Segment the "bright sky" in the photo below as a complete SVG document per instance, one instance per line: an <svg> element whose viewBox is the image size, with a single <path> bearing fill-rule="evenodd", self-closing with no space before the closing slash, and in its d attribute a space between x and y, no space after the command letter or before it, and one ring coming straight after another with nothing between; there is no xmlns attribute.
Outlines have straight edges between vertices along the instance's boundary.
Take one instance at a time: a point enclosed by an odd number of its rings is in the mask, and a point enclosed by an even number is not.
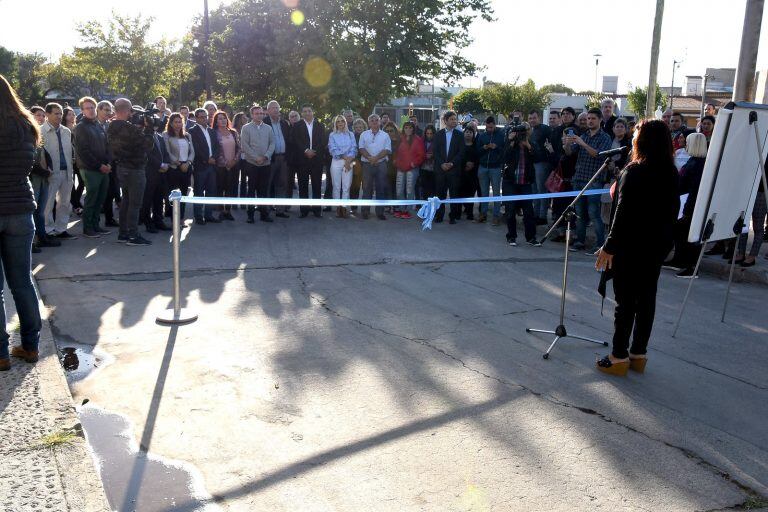
<svg viewBox="0 0 768 512"><path fill-rule="evenodd" d="M498 18L494 23L476 22L466 33L476 40L465 54L488 69L471 80L462 81L463 85L479 85L483 76L495 81L533 78L538 85L561 82L577 90L595 88L595 53L601 54L598 75L619 75L619 92L625 92L629 85L646 85L649 63L655 0L492 0ZM37 51L54 59L78 43L75 24L86 19L108 19L113 8L123 13L155 17L158 21L149 35L151 39L180 37L196 13L202 12L203 0L65 0L0 0L0 17L3 21L0 44L13 50L29 52ZM736 67L746 0L666 0L659 65L659 83L667 87L671 81L673 60L683 60L676 74L675 84L681 85L685 74L702 75L706 67ZM768 11L763 21L758 69L768 68ZM43 29L31 35L28 20L44 13L60 13L57 24L38 24ZM210 9L230 0L209 0ZM51 25L55 30L44 30Z"/></svg>

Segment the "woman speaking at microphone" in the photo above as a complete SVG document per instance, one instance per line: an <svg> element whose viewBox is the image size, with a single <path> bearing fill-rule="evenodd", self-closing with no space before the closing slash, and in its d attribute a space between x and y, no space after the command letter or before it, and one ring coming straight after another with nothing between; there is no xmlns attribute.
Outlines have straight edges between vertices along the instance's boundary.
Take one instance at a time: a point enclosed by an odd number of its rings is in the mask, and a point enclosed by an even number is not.
<svg viewBox="0 0 768 512"><path fill-rule="evenodd" d="M635 135L630 163L620 173L614 193L613 201L615 212L609 234L602 248L597 253L596 270L612 272L616 304L614 320L615 329L611 354L597 361L597 369L605 373L624 376L629 369L643 373L647 360L646 353L654 319L658 278L663 260L672 248L674 236L674 228L679 209L679 202L677 181L678 175L674 162L671 135L665 123L660 120L649 120L641 123ZM628 346L632 335L632 346Z"/></svg>

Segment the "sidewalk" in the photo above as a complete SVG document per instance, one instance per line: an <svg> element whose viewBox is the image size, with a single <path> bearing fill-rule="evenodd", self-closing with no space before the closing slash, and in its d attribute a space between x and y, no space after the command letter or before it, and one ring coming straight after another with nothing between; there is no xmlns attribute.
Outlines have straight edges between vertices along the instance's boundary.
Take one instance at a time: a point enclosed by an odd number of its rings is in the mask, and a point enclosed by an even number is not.
<svg viewBox="0 0 768 512"><path fill-rule="evenodd" d="M22 512L32 510L93 512L109 510L100 478L86 444L67 383L58 359L46 313L42 311L44 319L40 343L40 361L33 366L13 358L11 371L0 372L0 479L0 498L2 511ZM19 344L18 320L12 295L6 287L4 294L11 345Z"/></svg>

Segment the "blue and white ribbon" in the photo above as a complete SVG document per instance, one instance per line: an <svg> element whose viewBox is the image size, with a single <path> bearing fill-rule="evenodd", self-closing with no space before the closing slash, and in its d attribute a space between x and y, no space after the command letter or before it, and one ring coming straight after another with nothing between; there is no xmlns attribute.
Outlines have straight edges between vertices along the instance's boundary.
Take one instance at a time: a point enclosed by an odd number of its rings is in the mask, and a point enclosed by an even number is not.
<svg viewBox="0 0 768 512"><path fill-rule="evenodd" d="M173 190L169 197L170 201L178 200L183 203L223 205L282 206L322 206L339 207L362 206L420 206L417 215L423 220L422 225L423 230L431 229L434 217L441 205L461 203L484 203L507 202L573 197L577 196L581 191L534 194L522 194L516 195L442 199L431 197L427 200L387 200L365 199L330 199L260 198L214 197L205 197L195 196L191 193L183 196L179 190ZM584 192L584 196L608 194L611 189L591 189Z"/></svg>

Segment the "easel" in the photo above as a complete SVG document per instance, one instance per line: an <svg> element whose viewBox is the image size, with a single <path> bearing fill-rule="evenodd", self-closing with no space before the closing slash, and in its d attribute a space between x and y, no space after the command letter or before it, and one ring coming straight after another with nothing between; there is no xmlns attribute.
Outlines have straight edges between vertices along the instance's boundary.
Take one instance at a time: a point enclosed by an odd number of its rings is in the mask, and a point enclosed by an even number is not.
<svg viewBox="0 0 768 512"><path fill-rule="evenodd" d="M704 255L705 249L710 237L713 232L717 214L715 213L707 222L702 232L701 239L702 246L694 271L693 275L689 284L673 331L672 338L676 336L695 278L698 274L699 268ZM763 158L763 146L760 141L757 123L758 117L755 111L749 112L749 123L754 129L758 158L761 174L761 180L764 191L768 192L768 179L766 175L765 162ZM731 259L728 284L725 297L721 318L721 322L724 322L732 283L735 266L735 253ZM743 229L747 222L746 213L749 209L749 203L748 203L733 226L733 231L736 236L735 242L737 245ZM764 194L764 198L768 204L768 194ZM722 151L718 157L722 158ZM751 202L751 197L747 200Z"/></svg>

